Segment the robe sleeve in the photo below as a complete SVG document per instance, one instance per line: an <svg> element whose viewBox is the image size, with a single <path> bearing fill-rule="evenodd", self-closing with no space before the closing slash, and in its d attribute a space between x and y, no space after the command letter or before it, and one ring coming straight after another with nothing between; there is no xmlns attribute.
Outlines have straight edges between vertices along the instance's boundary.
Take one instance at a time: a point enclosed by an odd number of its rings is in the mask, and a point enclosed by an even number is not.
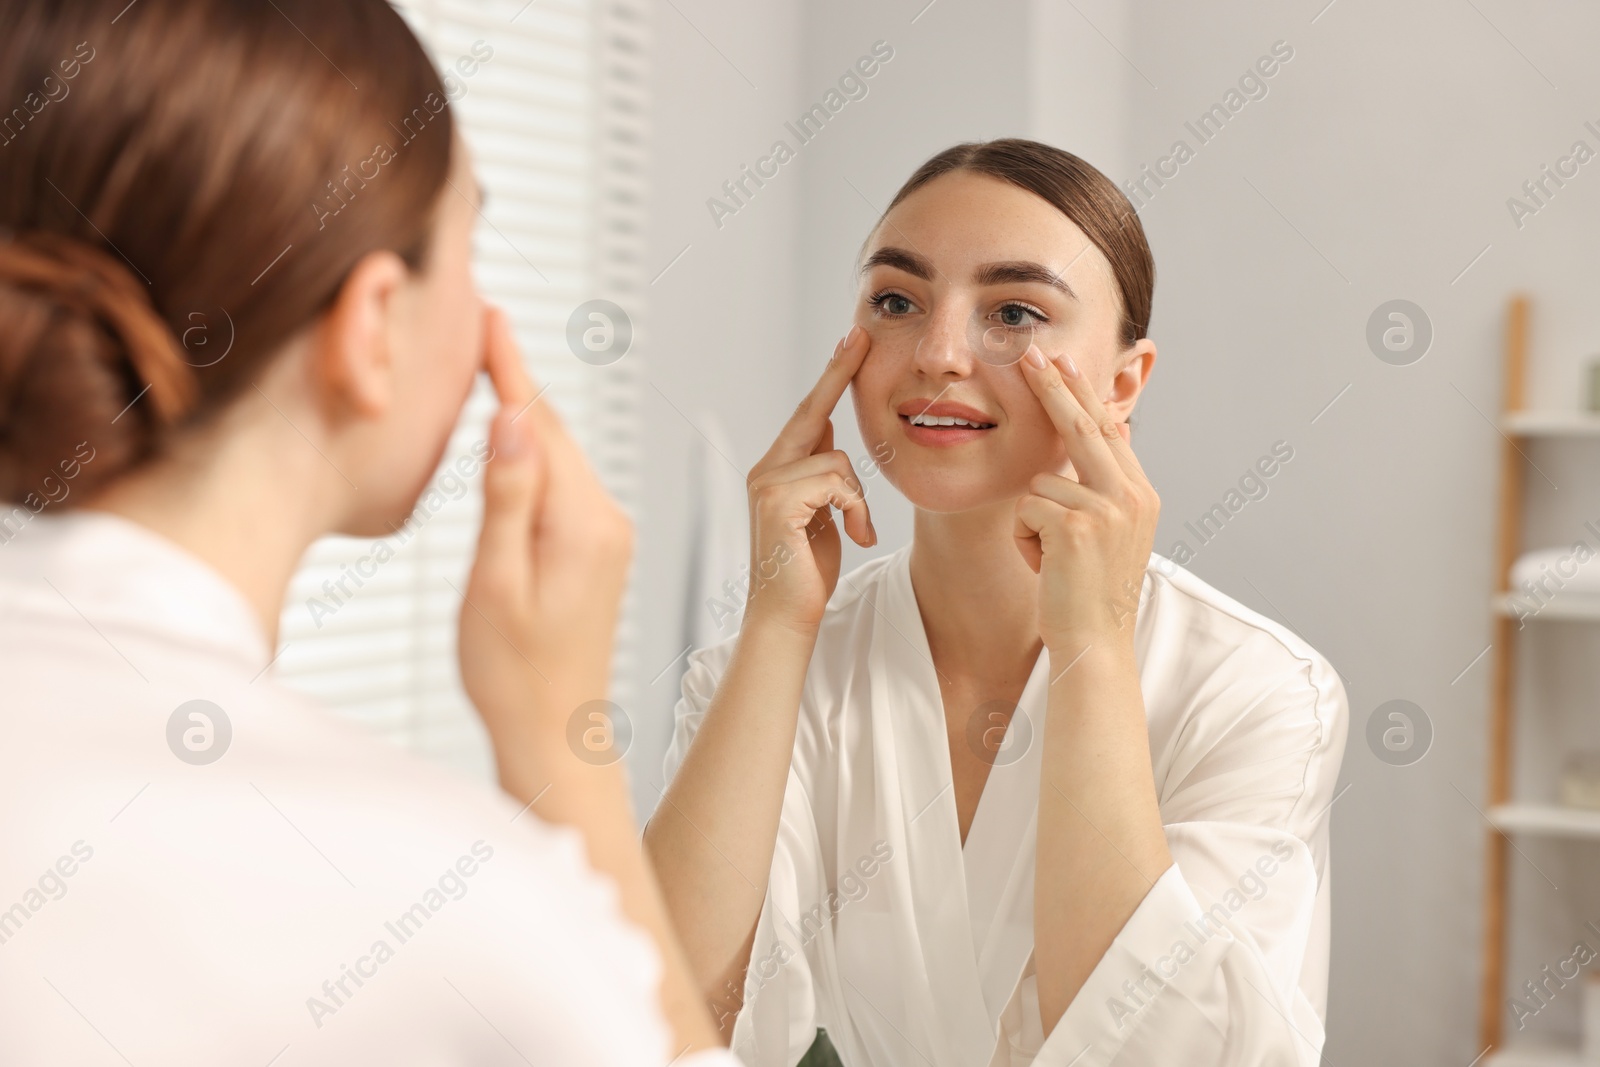
<svg viewBox="0 0 1600 1067"><path fill-rule="evenodd" d="M826 891L814 815L798 772L790 765L770 876L758 921L740 1009L734 1021L731 1048L748 1067L794 1067L813 1044L819 1024L812 959L832 959L831 928L821 931L809 919L823 913L821 907ZM675 712L674 733L663 767L668 781L676 773L705 714L732 651L732 641L691 653Z"/></svg>
<svg viewBox="0 0 1600 1067"><path fill-rule="evenodd" d="M1002 1013L992 1067L1115 1067L1175 1063L1201 1067L1316 1067L1323 1047L1329 927L1328 820L1346 735L1347 703L1343 687L1327 661L1313 656L1292 673L1231 679L1192 722L1196 732L1160 790L1162 816L1173 864L1157 878L1048 1037L1043 1035L1033 955Z"/></svg>

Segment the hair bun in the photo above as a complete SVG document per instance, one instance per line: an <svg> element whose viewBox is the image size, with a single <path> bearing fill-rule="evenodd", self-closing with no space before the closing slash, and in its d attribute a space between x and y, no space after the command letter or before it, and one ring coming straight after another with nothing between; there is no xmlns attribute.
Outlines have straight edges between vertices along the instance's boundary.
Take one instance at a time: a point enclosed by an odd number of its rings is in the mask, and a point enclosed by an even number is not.
<svg viewBox="0 0 1600 1067"><path fill-rule="evenodd" d="M151 303L146 289L120 261L81 241L52 232L31 232L0 243L0 284L30 293L95 322L117 341L139 380L148 387L149 399L161 422L169 425L183 416L198 399L199 387L191 367L182 360L171 332ZM6 397L20 366L0 365L0 397Z"/></svg>
<svg viewBox="0 0 1600 1067"><path fill-rule="evenodd" d="M175 338L152 304L146 287L122 262L86 243L60 234L35 231L0 240L0 500L27 503L36 510L43 499L62 504L65 476L77 503L119 473L150 457L162 442L164 431L194 408L201 389L194 370L182 358ZM91 455L93 464L76 463Z"/></svg>

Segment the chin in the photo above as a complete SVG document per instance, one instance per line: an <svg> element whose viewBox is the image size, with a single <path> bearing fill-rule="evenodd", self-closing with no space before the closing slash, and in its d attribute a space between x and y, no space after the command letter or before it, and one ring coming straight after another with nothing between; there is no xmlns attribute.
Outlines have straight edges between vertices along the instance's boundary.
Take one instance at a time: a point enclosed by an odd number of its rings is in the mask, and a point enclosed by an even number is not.
<svg viewBox="0 0 1600 1067"><path fill-rule="evenodd" d="M347 519L336 532L344 536L360 538L381 539L392 537L400 530L413 513L413 509L401 502L386 506L375 506Z"/></svg>
<svg viewBox="0 0 1600 1067"><path fill-rule="evenodd" d="M1011 479L986 474L981 470L956 471L931 465L921 465L917 470L896 470L890 482L915 508L932 513L951 514L975 510L1013 501L1028 491L1025 482L1013 485Z"/></svg>
<svg viewBox="0 0 1600 1067"><path fill-rule="evenodd" d="M880 468L888 481L917 509L933 513L955 514L1012 502L1027 493L1030 479L1048 466L1037 459L1052 443L1041 439L1038 450L1031 447L1032 440L972 439L933 444L911 438L905 431L902 419L891 424L863 427L863 440L882 441L893 450L894 459Z"/></svg>

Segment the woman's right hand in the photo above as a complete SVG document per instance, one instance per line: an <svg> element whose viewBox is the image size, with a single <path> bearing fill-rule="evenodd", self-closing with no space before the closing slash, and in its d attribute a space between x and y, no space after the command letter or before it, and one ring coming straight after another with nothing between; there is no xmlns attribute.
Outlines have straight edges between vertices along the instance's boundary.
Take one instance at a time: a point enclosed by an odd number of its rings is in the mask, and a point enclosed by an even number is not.
<svg viewBox="0 0 1600 1067"><path fill-rule="evenodd" d="M502 788L544 822L568 826L583 835L586 863L617 886L623 916L652 937L660 957L660 1006L680 1053L718 1047L717 1032L694 982L640 844L620 752L579 751L568 732L569 721L582 706L607 695L614 635L632 550L632 526L524 368L504 312L491 308L486 313L485 363L501 403L490 430L493 450L485 473L483 526L460 617L459 653L464 684L489 729Z"/></svg>
<svg viewBox="0 0 1600 1067"><path fill-rule="evenodd" d="M841 554L839 535L830 508L844 512L844 529L858 545L871 546L877 541L860 481L845 451L834 449L831 414L870 350L870 338L858 324L840 341L818 382L801 402L772 445L747 476L751 538L750 582L745 619L777 623L801 633L815 633L838 578Z"/></svg>

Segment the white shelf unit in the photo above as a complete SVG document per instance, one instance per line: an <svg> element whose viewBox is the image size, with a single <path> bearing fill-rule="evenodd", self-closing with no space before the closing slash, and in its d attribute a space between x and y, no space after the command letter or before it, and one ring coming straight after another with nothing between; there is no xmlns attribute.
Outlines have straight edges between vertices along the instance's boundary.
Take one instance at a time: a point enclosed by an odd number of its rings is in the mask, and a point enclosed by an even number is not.
<svg viewBox="0 0 1600 1067"><path fill-rule="evenodd" d="M1528 621L1544 620L1551 621L1580 621L1600 622L1600 594L1587 594L1566 592L1553 598L1541 608L1529 614ZM1514 619L1518 615L1516 594L1505 593L1494 596L1491 605L1497 614Z"/></svg>
<svg viewBox="0 0 1600 1067"><path fill-rule="evenodd" d="M1579 1052L1571 1048L1559 1046L1514 1044L1494 1051L1482 1061L1484 1067L1590 1067L1594 1062L1583 1059Z"/></svg>
<svg viewBox="0 0 1600 1067"><path fill-rule="evenodd" d="M1524 519L1526 454L1520 445L1530 440L1570 441L1584 448L1600 438L1600 414L1576 410L1528 409L1524 405L1528 339L1529 300L1520 294L1510 299L1506 321L1504 410L1497 424L1506 438L1501 448L1495 590L1489 603L1494 627L1487 792L1489 823L1486 857L1484 949L1480 1009L1480 1047L1491 1050L1483 1058L1484 1067L1594 1067L1575 1048L1516 1042L1502 1046L1510 899L1507 854L1508 834L1566 840L1578 847L1590 847L1600 839L1600 812L1517 798L1514 787L1512 751L1517 735L1517 693L1516 678L1518 639L1528 622L1600 623L1600 594L1560 593L1533 611L1511 583L1512 569L1520 553Z"/></svg>
<svg viewBox="0 0 1600 1067"><path fill-rule="evenodd" d="M1505 413L1500 423L1502 430L1511 435L1525 437L1600 436L1600 414L1574 410L1522 410Z"/></svg>
<svg viewBox="0 0 1600 1067"><path fill-rule="evenodd" d="M1600 840L1600 810L1589 810L1553 804L1513 802L1494 806L1488 812L1489 821L1502 832L1543 836L1595 840Z"/></svg>

